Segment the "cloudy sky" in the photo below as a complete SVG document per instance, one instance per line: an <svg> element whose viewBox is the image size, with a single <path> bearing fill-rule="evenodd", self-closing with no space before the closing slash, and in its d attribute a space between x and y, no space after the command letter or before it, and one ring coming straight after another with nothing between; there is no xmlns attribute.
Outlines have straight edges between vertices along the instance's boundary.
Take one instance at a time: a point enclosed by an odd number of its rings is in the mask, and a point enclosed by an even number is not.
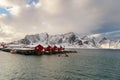
<svg viewBox="0 0 120 80"><path fill-rule="evenodd" d="M116 31L120 30L120 0L0 0L0 42L3 41L5 41L10 42L10 41L22 38L27 34L33 34L38 33L47 32L50 34L56 34L70 32L75 32L83 34L89 33L88 34L94 33L98 33L107 32Z"/></svg>

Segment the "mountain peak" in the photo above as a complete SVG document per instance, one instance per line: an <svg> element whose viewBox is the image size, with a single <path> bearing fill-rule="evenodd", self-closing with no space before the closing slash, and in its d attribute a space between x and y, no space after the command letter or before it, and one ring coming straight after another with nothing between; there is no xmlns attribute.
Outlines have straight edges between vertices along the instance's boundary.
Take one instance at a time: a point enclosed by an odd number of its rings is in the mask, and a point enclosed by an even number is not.
<svg viewBox="0 0 120 80"><path fill-rule="evenodd" d="M31 45L29 44L36 44L49 45L47 44L54 45L59 45L69 47L67 48L72 47L87 48L109 48L111 45L112 47L115 46L117 43L117 41L115 40L111 40L110 38L112 34L119 36L120 35L116 34L120 32L114 32L109 34L107 33L87 35L81 38L81 36L78 36L80 35L73 32L71 32L67 33L54 35L50 35L47 33L43 33L31 35L26 35L25 38L22 39L16 42L16 43L20 44L19 43ZM113 44L114 42L114 45Z"/></svg>

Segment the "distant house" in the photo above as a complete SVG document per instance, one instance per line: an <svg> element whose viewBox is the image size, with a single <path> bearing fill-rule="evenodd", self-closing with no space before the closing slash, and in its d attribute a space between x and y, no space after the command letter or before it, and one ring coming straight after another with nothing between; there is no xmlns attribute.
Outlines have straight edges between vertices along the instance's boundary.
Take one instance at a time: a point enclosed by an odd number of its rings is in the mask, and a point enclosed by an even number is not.
<svg viewBox="0 0 120 80"><path fill-rule="evenodd" d="M51 49L54 51L58 51L58 47L56 46L55 46Z"/></svg>
<svg viewBox="0 0 120 80"><path fill-rule="evenodd" d="M44 48L42 45L38 44L34 45L28 45L27 48L29 48L33 49L37 51L42 51Z"/></svg>
<svg viewBox="0 0 120 80"><path fill-rule="evenodd" d="M7 48L6 43L2 42L1 44L0 42L0 48Z"/></svg>
<svg viewBox="0 0 120 80"><path fill-rule="evenodd" d="M51 51L52 49L52 48L49 44L48 47L44 48L45 51Z"/></svg>
<svg viewBox="0 0 120 80"><path fill-rule="evenodd" d="M48 51L54 51L58 50L58 47L57 46L53 46L53 47L49 45L45 47L43 47L43 46L39 44L40 45L35 44L37 45L29 45L26 47L34 49L38 51L43 51L41 50Z"/></svg>
<svg viewBox="0 0 120 80"><path fill-rule="evenodd" d="M37 45L35 48L36 51L41 51L45 48L41 45Z"/></svg>

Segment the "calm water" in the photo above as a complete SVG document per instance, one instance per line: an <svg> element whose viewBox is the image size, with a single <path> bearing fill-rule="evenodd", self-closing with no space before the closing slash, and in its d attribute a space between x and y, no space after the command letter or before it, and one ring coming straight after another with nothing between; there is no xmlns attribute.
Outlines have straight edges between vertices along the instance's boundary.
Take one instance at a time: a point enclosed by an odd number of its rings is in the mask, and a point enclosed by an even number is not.
<svg viewBox="0 0 120 80"><path fill-rule="evenodd" d="M79 53L75 54L69 54L69 57L64 57L64 55L61 56L63 57L58 57L57 55L41 56L29 56L14 54L12 54L4 52L0 52L0 80L120 80L120 52L119 50L115 51L111 50L79 50Z"/></svg>

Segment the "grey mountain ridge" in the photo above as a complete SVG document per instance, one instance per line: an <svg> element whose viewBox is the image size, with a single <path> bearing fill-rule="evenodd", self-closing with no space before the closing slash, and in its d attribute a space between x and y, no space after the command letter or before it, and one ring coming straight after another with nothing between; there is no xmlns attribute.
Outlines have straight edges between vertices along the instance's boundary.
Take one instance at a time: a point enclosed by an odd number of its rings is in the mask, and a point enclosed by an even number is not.
<svg viewBox="0 0 120 80"><path fill-rule="evenodd" d="M49 33L44 33L31 35L27 35L22 39L11 43L15 44L13 43L21 44L25 44L29 45L34 44L41 44L48 45L46 44L55 45L60 45L71 46L76 47L76 46L78 47L89 48L93 47L91 48L99 48L102 46L100 45L109 44L110 46L110 40L111 42L111 43L115 42L114 43L118 42L116 41L111 40L105 36L103 35L99 37L97 37L94 35L87 35L82 37L73 32L69 32L69 33L62 34L52 35L47 34Z"/></svg>

